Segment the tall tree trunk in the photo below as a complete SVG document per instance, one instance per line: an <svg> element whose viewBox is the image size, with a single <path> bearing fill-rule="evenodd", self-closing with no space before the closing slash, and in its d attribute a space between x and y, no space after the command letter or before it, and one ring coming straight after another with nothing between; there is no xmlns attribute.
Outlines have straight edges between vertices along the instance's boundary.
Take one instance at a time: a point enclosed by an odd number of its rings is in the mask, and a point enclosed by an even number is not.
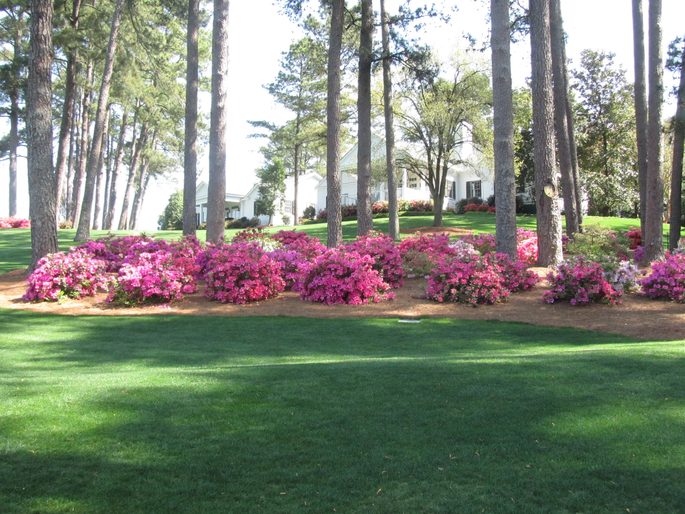
<svg viewBox="0 0 685 514"><path fill-rule="evenodd" d="M103 225L103 229L111 230L113 226L115 208L117 197L117 180L123 159L125 144L125 137L127 128L128 110L124 107L116 150L116 154L114 160L110 182L108 206Z"/></svg>
<svg viewBox="0 0 685 514"><path fill-rule="evenodd" d="M93 230L98 230L100 227L100 216L103 181L105 154L105 148L108 137L109 117L109 109L107 109L104 124L102 135L102 149L100 152L98 162L96 169L96 180L94 198L94 203L92 221L92 226Z"/></svg>
<svg viewBox="0 0 685 514"><path fill-rule="evenodd" d="M129 226L129 207L131 202L138 165L140 157L141 151L146 142L147 136L147 125L143 124L134 146L123 201L120 217L118 225L118 230L126 230Z"/></svg>
<svg viewBox="0 0 685 514"><path fill-rule="evenodd" d="M10 110L9 114L10 122L9 147L9 216L14 217L17 213L17 180L18 174L17 169L19 138L18 134L19 112L19 92L17 88L12 88L9 93L10 103Z"/></svg>
<svg viewBox="0 0 685 514"><path fill-rule="evenodd" d="M226 156L227 93L228 57L229 0L214 0L214 13L212 47L212 84L211 119L209 149L209 167L207 225L207 241L217 243L223 239L225 227Z"/></svg>
<svg viewBox="0 0 685 514"><path fill-rule="evenodd" d="M80 215L82 204L83 184L86 171L87 160L89 144L90 118L89 113L92 100L92 89L94 77L94 68L93 61L89 60L87 67L85 84L83 88L83 94L81 106L81 121L77 169L75 173L73 182L70 213L68 217L75 228Z"/></svg>
<svg viewBox="0 0 685 514"><path fill-rule="evenodd" d="M549 0L530 0L530 16L533 111L535 190L537 209L538 260L540 266L552 266L558 264L562 258L561 236L562 228L557 197L558 187L554 130L554 103L552 87L552 73Z"/></svg>
<svg viewBox="0 0 685 514"><path fill-rule="evenodd" d="M672 250L676 248L680 239L682 208L682 190L683 158L685 138L685 47L681 59L680 79L676 112L674 119L673 144L671 183L671 206L669 236L669 248Z"/></svg>
<svg viewBox="0 0 685 514"><path fill-rule="evenodd" d="M199 54L198 45L200 0L188 0L187 36L187 52L185 120L184 173L183 208L183 235L195 235L197 226L196 208L197 154L197 127L199 72Z"/></svg>
<svg viewBox="0 0 685 514"><path fill-rule="evenodd" d="M638 175L640 206L640 221L643 235L645 233L645 224L648 165L648 116L647 97L645 51L644 41L645 39L642 0L632 0L633 36L635 78L634 85L634 99L636 119L636 128L638 159Z"/></svg>
<svg viewBox="0 0 685 514"><path fill-rule="evenodd" d="M90 236L90 217L93 199L94 186L96 178L97 168L102 150L103 133L105 127L111 82L113 71L120 23L123 10L124 0L116 0L112 19L105 63L99 95L91 148L88 155L86 173L83 204L75 237L75 241L86 241Z"/></svg>
<svg viewBox="0 0 685 514"><path fill-rule="evenodd" d="M563 194L567 236L571 237L580 230L577 209L576 188L574 182L573 168L568 128L566 107L568 94L565 72L565 57L563 25L561 11L560 0L550 0L550 23L552 58L555 129Z"/></svg>
<svg viewBox="0 0 685 514"><path fill-rule="evenodd" d="M21 78L21 39L22 35L20 27L22 25L18 23L17 28L14 34L12 66L12 77L8 95L10 102L9 119L10 123L9 146L9 216L14 217L17 213L17 194L18 160L19 134L18 130L20 110L19 102Z"/></svg>
<svg viewBox="0 0 685 514"><path fill-rule="evenodd" d="M72 188L75 172L75 165L78 155L78 137L79 133L78 128L80 124L79 103L75 100L74 118L72 122L68 157L65 189L64 193L59 201L57 206L62 212L63 219L70 220L70 200L72 196Z"/></svg>
<svg viewBox="0 0 685 514"><path fill-rule="evenodd" d="M299 159L301 144L297 143L295 146L294 163L293 162L294 173L293 190L294 188L293 203L293 213L294 219L293 224L295 227L298 223L298 205L299 183L299 176L300 172L299 165ZM296 132L299 133L300 125L300 114L299 111L297 115L296 128Z"/></svg>
<svg viewBox="0 0 685 514"><path fill-rule="evenodd" d="M395 146L394 117L392 102L393 98L389 33L389 16L385 9L385 0L380 0L383 56L383 92L386 150L386 169L388 196L389 221L388 234L393 240L399 240L399 213L397 193Z"/></svg>
<svg viewBox="0 0 685 514"><path fill-rule="evenodd" d="M139 222L145 195L151 176L149 172L149 159L144 157L139 175L139 182L132 207L130 228L138 231Z"/></svg>
<svg viewBox="0 0 685 514"><path fill-rule="evenodd" d="M513 100L511 68L509 0L491 0L491 39L492 57L494 133L495 181L496 215L496 243L497 251L508 255L513 259L517 258L516 215L513 133Z"/></svg>
<svg viewBox="0 0 685 514"><path fill-rule="evenodd" d="M52 0L31 0L30 35L30 56L28 70L27 105L27 144L32 256L29 269L33 270L41 258L50 253L58 251L56 218L55 213L55 178L53 172L52 149L52 113L51 106L52 96L51 73L53 48L52 39L52 19L53 11Z"/></svg>
<svg viewBox="0 0 685 514"><path fill-rule="evenodd" d="M57 159L55 167L56 193L56 198L57 206L59 206L62 198L66 176L68 151L70 146L71 128L73 121L73 114L75 99L75 92L76 88L75 81L77 70L78 50L77 46L72 46L67 53L67 60L63 107L58 142ZM74 32L78 30L81 0L73 0L72 13L69 23L71 28ZM59 209L57 209L57 217L60 217Z"/></svg>
<svg viewBox="0 0 685 514"><path fill-rule="evenodd" d="M140 169L136 176L135 191L131 209L131 214L129 226L129 229L137 229L138 215L142 201L142 197L144 193L144 186L146 183L149 166L149 158L145 151L146 148L152 151L156 145L156 134L154 131L153 133L150 144L143 149L140 160L141 164Z"/></svg>
<svg viewBox="0 0 685 514"><path fill-rule="evenodd" d="M327 179L327 196L326 200L327 218L327 247L336 247L342 243L341 183L340 160L340 139L341 117L340 106L341 84L341 52L344 23L344 0L332 0L332 11L327 70Z"/></svg>
<svg viewBox="0 0 685 514"><path fill-rule="evenodd" d="M357 168L357 235L362 236L367 234L373 227L373 222L370 192L371 172L371 69L373 48L372 37L374 28L373 21L373 11L372 0L361 0L361 24L359 54L358 93L358 145Z"/></svg>
<svg viewBox="0 0 685 514"><path fill-rule="evenodd" d="M109 206L109 198L111 186L111 179L113 158L112 155L114 147L114 135L110 135L106 137L106 145L105 149L106 157L104 168L105 181L103 193L103 199L101 223L103 230L106 227L105 223ZM111 113L110 118L111 120Z"/></svg>
<svg viewBox="0 0 685 514"><path fill-rule="evenodd" d="M662 127L661 123L663 94L663 61L661 53L661 43L662 39L661 18L662 4L661 0L650 0L649 5L649 84L648 107L648 171L646 183L647 189L646 201L645 230L643 236L643 243L645 250L645 262L649 262L663 256L663 205L664 193L663 180L661 174L661 147Z"/></svg>

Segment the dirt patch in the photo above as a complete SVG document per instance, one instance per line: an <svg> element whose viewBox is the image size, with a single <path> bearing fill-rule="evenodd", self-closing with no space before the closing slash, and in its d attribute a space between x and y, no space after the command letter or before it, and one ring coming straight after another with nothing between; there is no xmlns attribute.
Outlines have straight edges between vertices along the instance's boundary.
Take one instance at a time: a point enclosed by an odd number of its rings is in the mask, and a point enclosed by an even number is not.
<svg viewBox="0 0 685 514"><path fill-rule="evenodd" d="M619 306L597 305L575 308L567 304L545 305L541 300L545 283L531 291L512 295L508 302L491 306L472 307L458 304L440 304L423 298L425 279L407 279L403 287L396 291L396 298L391 301L361 306L336 305L328 306L301 301L296 293L285 293L274 299L247 305L226 305L209 301L200 293L188 296L181 302L169 305L128 308L114 308L104 302L105 294L79 300L68 300L61 303L27 303L20 299L25 289L24 274L20 271L0 275L0 308L20 309L37 312L67 315L164 315L172 314L240 316L292 316L325 318L342 317L389 317L410 318L439 317L465 319L511 321L550 326L583 328L620 334L646 340L685 340L685 305L668 302L650 300L636 294L627 295ZM535 268L539 274L544 275L545 268Z"/></svg>

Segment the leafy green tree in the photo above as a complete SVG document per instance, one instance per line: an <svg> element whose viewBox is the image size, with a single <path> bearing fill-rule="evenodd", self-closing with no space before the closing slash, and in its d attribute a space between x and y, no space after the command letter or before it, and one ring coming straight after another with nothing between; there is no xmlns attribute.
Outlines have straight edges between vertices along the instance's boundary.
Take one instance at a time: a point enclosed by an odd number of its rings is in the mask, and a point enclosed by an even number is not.
<svg viewBox="0 0 685 514"><path fill-rule="evenodd" d="M639 199L636 140L633 89L626 79L625 71L614 63L614 54L586 50L582 52L578 70L573 70L573 90L576 96L575 115L578 140L578 157L589 199L589 209L592 214L608 215L623 212L638 213Z"/></svg>
<svg viewBox="0 0 685 514"><path fill-rule="evenodd" d="M270 224L279 204L282 200L285 192L285 179L286 173L283 161L277 158L269 162L256 173L260 182L258 190L259 197L256 205L255 214L269 215L269 222Z"/></svg>
<svg viewBox="0 0 685 514"><path fill-rule="evenodd" d="M489 121L492 95L487 75L466 64L459 64L450 80L433 76L416 78L405 85L401 93L403 108L397 113L404 140L413 145L420 152L403 155L399 162L428 185L434 204L434 226L442 226L442 207L446 191L447 176L450 168L457 164L467 164L460 153L460 146L470 144L484 151L492 139Z"/></svg>
<svg viewBox="0 0 685 514"><path fill-rule="evenodd" d="M513 90L514 138L514 162L516 177L516 182L517 192L523 193L534 189L534 170L533 147L532 118L532 93L529 87L525 87Z"/></svg>
<svg viewBox="0 0 685 514"><path fill-rule="evenodd" d="M162 215L158 218L158 225L161 230L182 230L183 226L183 191L179 190L171 194Z"/></svg>

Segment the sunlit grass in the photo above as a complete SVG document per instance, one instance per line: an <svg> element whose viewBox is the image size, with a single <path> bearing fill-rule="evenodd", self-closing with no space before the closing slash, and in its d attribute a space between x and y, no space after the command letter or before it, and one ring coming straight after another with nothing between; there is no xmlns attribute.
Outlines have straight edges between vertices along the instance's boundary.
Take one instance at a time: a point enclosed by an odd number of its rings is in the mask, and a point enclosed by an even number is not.
<svg viewBox="0 0 685 514"><path fill-rule="evenodd" d="M419 324L399 324L397 320L187 317L61 317L0 310L0 511L5 512L216 512L677 512L685 502L685 392L682 375L685 347L681 342L635 342L620 336L508 323L425 319Z"/></svg>

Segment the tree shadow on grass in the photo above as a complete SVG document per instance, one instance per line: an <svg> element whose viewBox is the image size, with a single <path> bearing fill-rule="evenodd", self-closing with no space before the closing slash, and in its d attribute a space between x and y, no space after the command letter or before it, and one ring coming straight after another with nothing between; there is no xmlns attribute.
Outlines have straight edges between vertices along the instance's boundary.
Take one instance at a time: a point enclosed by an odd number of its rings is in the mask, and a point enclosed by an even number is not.
<svg viewBox="0 0 685 514"><path fill-rule="evenodd" d="M560 341L560 330L536 342L559 349L546 354L506 356L506 347L516 347L516 339L503 347L495 344L496 337L483 328L480 340L454 338L460 345L473 344L481 356L454 351L447 334L435 328L423 332L425 339L434 339L420 351L398 335L381 346L373 339L389 332L386 324L359 323L367 331L366 350L350 331L336 349L327 348L321 336L314 345L309 331L290 342L292 354L310 357L304 362L280 362L284 349L244 342L214 356L209 347L190 345L191 356L185 363L176 355L148 355L140 345L167 345L170 341L140 340L109 360L96 353L71 354L64 364L90 364L92 373L102 372L103 386L83 393L71 411L45 413L28 423L20 417L2 429L11 439L31 440L32 426L56 426L55 431L43 430L31 450L9 448L0 460L0 503L16 511L45 510L55 500L84 512L288 512L300 511L391 512L603 512L626 511L677 512L685 500L681 479L685 465L685 428L679 411L685 400L682 384L683 357L666 354L602 351L574 353L573 339ZM154 366L132 373L110 368L110 362L148 361ZM67 367L53 379L69 392ZM66 434L59 427L83 416ZM236 334L250 326L237 324L228 331ZM153 370L160 365L175 365L173 369ZM316 359L335 355L343 361Z"/></svg>

